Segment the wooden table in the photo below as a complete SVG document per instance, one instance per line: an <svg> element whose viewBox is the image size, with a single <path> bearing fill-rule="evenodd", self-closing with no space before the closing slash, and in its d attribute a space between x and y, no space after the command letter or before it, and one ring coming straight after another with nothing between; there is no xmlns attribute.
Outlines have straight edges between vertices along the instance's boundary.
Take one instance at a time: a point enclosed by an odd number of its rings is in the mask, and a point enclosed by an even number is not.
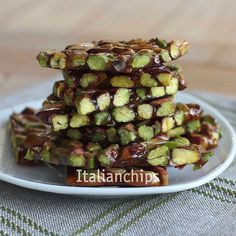
<svg viewBox="0 0 236 236"><path fill-rule="evenodd" d="M189 55L177 62L182 65L184 73L189 85L189 89L201 89L236 97L236 62L235 58L236 52L236 33L235 29L236 23L236 1L232 0L187 0L174 0L170 1L150 0L141 1L137 0L95 0L80 1L76 0L65 1L61 0L23 0L19 1L9 0L0 0L1 4L0 13L0 95L13 93L23 87L32 85L56 75L57 71L40 68L35 59L38 51L42 49L62 48L67 44L79 41L98 39L127 39L141 37L148 38L157 36L168 39L187 39L192 45Z"/></svg>

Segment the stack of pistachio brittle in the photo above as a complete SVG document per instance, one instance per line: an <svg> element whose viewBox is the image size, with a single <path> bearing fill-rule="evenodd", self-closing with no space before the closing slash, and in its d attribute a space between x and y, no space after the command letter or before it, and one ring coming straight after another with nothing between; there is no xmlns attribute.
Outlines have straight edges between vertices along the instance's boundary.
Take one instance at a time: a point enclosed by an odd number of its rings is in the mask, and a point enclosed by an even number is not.
<svg viewBox="0 0 236 236"><path fill-rule="evenodd" d="M43 103L40 112L28 108L19 114L13 114L10 119L12 143L19 164L45 163L65 166L67 170L67 182L72 185L81 186L159 186L168 185L168 176L167 167L175 167L182 168L187 165L194 165L194 169L200 169L212 154L212 149L217 147L220 136L219 127L213 117L204 115L200 106L196 104L185 104L175 102L175 96L177 92L186 88L186 83L180 69L176 66L170 63L188 52L189 44L185 41L172 41L168 43L164 40L154 39L147 41L139 40L113 42L109 41L102 41L87 43L80 43L68 46L62 51L55 50L40 52L37 58L41 66L61 70L64 80L55 82L52 92ZM92 175L96 176L95 181L88 181ZM78 180L78 172L84 177ZM121 178L111 178L118 174ZM149 180L145 181L147 175ZM135 174L135 178L131 176Z"/></svg>

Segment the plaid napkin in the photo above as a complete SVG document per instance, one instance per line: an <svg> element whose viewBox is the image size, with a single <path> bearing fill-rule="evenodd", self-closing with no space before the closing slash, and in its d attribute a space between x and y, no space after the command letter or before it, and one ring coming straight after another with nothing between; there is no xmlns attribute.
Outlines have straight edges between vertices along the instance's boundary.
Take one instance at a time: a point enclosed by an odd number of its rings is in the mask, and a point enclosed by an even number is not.
<svg viewBox="0 0 236 236"><path fill-rule="evenodd" d="M161 195L126 199L88 199L40 192L26 189L9 184L0 181L0 235L21 235L25 236L29 235L44 235L48 236L63 235L137 235L192 235L209 235L220 236L224 235L231 236L236 235L236 161L219 177L202 187L179 193ZM34 88L7 97L1 98L1 103L0 108L10 106L16 102L23 102L32 99L36 99L47 95L51 89L53 81L51 81ZM224 113L234 127L236 127L236 101L228 100L219 96L207 93L193 93L197 96L211 104Z"/></svg>

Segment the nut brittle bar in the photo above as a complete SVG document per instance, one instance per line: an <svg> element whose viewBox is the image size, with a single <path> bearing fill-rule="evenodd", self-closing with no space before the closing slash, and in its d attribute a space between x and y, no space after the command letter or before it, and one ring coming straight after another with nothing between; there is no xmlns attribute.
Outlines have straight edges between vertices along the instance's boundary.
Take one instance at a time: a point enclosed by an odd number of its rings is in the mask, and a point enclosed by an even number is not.
<svg viewBox="0 0 236 236"><path fill-rule="evenodd" d="M168 65L164 66L144 70L140 70L134 73L115 73L109 72L85 71L79 71L63 70L63 76L65 81L65 85L69 88L80 88L87 89L92 88L99 89L97 88L107 89L112 87L121 88L129 88L148 87L146 88L155 87L165 87L169 86L177 80L178 82L178 89L181 90L185 89L187 85L183 75L179 67L172 65L173 66ZM61 89L61 87L58 88Z"/></svg>
<svg viewBox="0 0 236 236"><path fill-rule="evenodd" d="M90 114L84 115L79 111L73 107L69 112L68 109L58 108L54 108L44 109L36 115L43 121L52 124L53 130L58 131L63 130L69 128L78 128L86 126L105 126L103 125L111 126L115 126L116 124L123 123L155 119L163 117L173 116L176 110L176 106L173 100L173 97L169 96L168 97L157 99L146 103L144 102L138 105L130 104L114 108L108 111L94 112ZM88 108L91 112L92 105L91 103L84 109L88 112Z"/></svg>
<svg viewBox="0 0 236 236"><path fill-rule="evenodd" d="M177 167L181 167L190 164L203 163L205 159L204 158L210 154L209 152L199 145L191 144L187 138L181 137L170 139L163 135L157 137L143 142L130 144L126 146L114 144L108 146L96 143L86 143L66 137L62 134L45 132L45 130L28 130L22 121L18 123L17 130L21 129L25 137L24 147L26 150L24 159L30 161L42 161L52 164L70 166L87 169L93 169L99 167L103 167L110 168L117 167L121 168L132 167L163 166L171 165ZM14 114L11 119L12 120L16 119L25 121L25 114ZM12 127L11 133L16 133L14 127Z"/></svg>
<svg viewBox="0 0 236 236"><path fill-rule="evenodd" d="M108 71L130 73L141 68L148 68L175 60L188 52L189 46L188 42L179 40L168 42L158 39L151 39L147 41L139 39L136 40L124 41L113 42L115 41L99 41L79 43L67 46L63 51L50 50L48 51L43 51L38 54L37 59L39 63L42 67L47 67L57 69L75 69L79 70L84 69L88 69L96 71Z"/></svg>

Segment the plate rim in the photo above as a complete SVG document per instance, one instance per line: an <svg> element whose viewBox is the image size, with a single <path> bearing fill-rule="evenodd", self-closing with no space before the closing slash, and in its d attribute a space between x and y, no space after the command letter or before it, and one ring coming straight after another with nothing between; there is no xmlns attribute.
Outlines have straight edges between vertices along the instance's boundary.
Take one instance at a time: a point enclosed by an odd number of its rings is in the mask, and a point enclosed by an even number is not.
<svg viewBox="0 0 236 236"><path fill-rule="evenodd" d="M178 192L197 187L201 186L214 179L228 168L233 161L235 157L236 153L236 134L233 128L227 119L216 109L212 106L206 102L195 96L185 92L181 92L185 96L195 100L200 106L203 105L209 111L217 114L218 117L224 124L231 137L231 149L225 160L219 165L214 169L203 176L192 181L187 183L177 184L171 186L149 187L126 187L122 188L118 187L84 187L66 186L62 186L44 183L37 182L26 180L9 175L4 173L0 170L0 180L9 183L22 187L29 189L45 192L68 195L103 197L135 196L139 196L155 194L161 194ZM21 106L41 100L40 98L36 100L30 101L14 105L14 107ZM0 110L2 111L13 110L10 108L4 108Z"/></svg>

